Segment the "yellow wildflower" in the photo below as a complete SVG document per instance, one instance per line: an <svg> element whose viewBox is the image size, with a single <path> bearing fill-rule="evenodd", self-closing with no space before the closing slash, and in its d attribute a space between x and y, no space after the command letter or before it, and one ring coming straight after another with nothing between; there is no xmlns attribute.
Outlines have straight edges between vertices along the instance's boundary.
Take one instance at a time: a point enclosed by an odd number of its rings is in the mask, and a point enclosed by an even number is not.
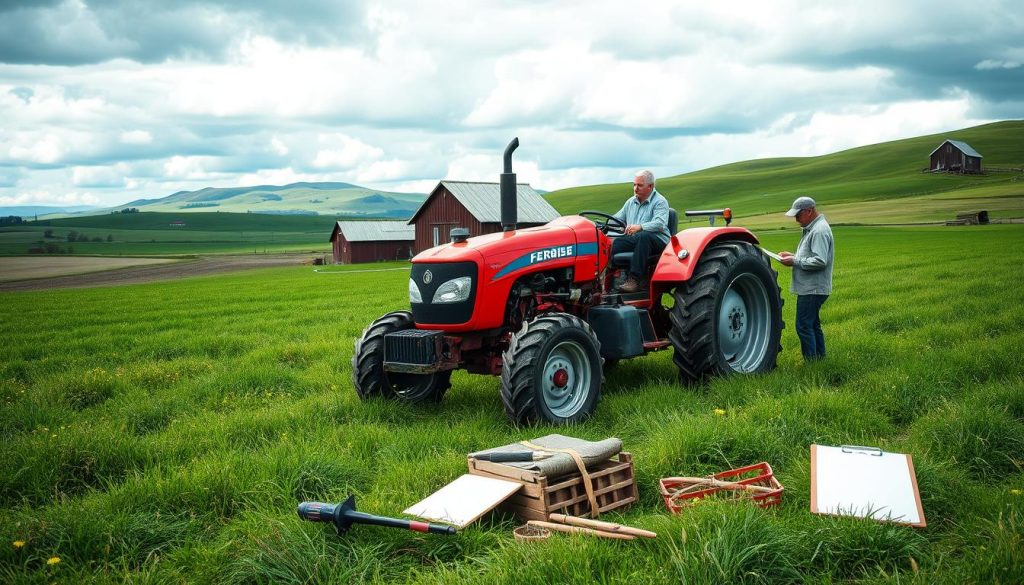
<svg viewBox="0 0 1024 585"><path fill-rule="evenodd" d="M47 561L47 565L55 565L61 562L60 558L56 556L52 557L50 557Z"/></svg>
<svg viewBox="0 0 1024 585"><path fill-rule="evenodd" d="M1010 492L1013 495L1018 496L1022 494L1022 490L1018 489L1011 489Z"/></svg>
<svg viewBox="0 0 1024 585"><path fill-rule="evenodd" d="M718 408L717 408L713 411L717 416L722 416L726 415L726 410Z"/></svg>
<svg viewBox="0 0 1024 585"><path fill-rule="evenodd" d="M17 540L18 541L13 541L13 544L14 548L20 548L24 547L25 543L25 541Z"/></svg>

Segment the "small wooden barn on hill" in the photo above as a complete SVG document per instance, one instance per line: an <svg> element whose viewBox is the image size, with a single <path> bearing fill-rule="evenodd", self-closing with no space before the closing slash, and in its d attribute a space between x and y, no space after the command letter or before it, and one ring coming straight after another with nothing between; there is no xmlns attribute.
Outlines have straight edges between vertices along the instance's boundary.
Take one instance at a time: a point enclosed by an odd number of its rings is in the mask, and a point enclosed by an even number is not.
<svg viewBox="0 0 1024 585"><path fill-rule="evenodd" d="M403 221L337 221L331 234L334 263L349 264L391 260L403 260L411 258L413 254L414 228Z"/></svg>
<svg viewBox="0 0 1024 585"><path fill-rule="evenodd" d="M929 169L933 171L942 171L977 174L982 172L982 155L965 142L947 139L931 153Z"/></svg>
<svg viewBox="0 0 1024 585"><path fill-rule="evenodd" d="M415 252L418 253L435 246L448 242L450 229L458 227L468 228L471 237L501 231L500 183L453 181L444 179L435 187L426 200L410 219L409 224L415 225ZM517 184L517 226L523 228L539 226L559 217L559 213L528 184Z"/></svg>

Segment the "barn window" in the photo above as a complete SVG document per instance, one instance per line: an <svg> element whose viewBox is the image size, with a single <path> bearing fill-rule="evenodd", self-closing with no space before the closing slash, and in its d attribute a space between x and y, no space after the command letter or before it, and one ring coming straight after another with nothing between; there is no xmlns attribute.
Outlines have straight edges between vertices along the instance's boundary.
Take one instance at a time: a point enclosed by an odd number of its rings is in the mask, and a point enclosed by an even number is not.
<svg viewBox="0 0 1024 585"><path fill-rule="evenodd" d="M949 153L951 152L951 145L947 144L946 147L946 152Z"/></svg>
<svg viewBox="0 0 1024 585"><path fill-rule="evenodd" d="M436 248L440 243L440 228L437 226L433 226L433 244Z"/></svg>

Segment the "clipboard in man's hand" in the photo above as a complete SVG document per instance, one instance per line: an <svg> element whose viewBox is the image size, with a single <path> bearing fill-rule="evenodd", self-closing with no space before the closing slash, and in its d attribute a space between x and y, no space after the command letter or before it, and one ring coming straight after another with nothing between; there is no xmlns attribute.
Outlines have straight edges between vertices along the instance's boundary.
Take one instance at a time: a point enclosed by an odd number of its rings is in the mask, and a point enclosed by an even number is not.
<svg viewBox="0 0 1024 585"><path fill-rule="evenodd" d="M761 251L766 255L777 262L782 263L782 258L781 256L770 251L762 247L761 246Z"/></svg>

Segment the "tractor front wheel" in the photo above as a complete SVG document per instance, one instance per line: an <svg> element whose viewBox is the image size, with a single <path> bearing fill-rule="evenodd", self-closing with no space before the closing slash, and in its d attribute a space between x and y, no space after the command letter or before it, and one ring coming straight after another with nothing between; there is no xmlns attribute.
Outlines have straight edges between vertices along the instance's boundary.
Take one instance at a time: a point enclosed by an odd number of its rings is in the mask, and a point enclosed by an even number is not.
<svg viewBox="0 0 1024 585"><path fill-rule="evenodd" d="M547 313L527 322L522 329L512 336L509 347L503 355L501 396L507 416L515 424L524 425L539 421L561 424L574 423L590 416L597 404L603 379L599 343L589 324L575 316L564 313Z"/></svg>
<svg viewBox="0 0 1024 585"><path fill-rule="evenodd" d="M691 278L674 291L674 305L670 313L671 326L669 337L675 349L674 361L684 382L701 382L710 377L740 373L761 373L775 368L783 325L781 314L782 301L776 273L756 246L746 242L728 241L709 245L702 254Z"/></svg>
<svg viewBox="0 0 1024 585"><path fill-rule="evenodd" d="M358 396L364 400L377 396L414 403L433 401L440 401L450 384L451 370L428 374L392 373L384 371L384 337L390 333L413 328L414 324L411 313L407 311L397 311L382 316L365 329L360 339L356 341L352 362L353 382Z"/></svg>

